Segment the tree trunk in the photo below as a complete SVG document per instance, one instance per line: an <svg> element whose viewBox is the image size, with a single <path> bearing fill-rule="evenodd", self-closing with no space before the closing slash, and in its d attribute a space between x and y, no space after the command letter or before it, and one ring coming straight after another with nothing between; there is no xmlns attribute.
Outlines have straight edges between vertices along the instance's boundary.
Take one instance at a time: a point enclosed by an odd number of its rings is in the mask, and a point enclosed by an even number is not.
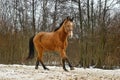
<svg viewBox="0 0 120 80"><path fill-rule="evenodd" d="M56 26L57 14L57 7L58 5L57 4L58 0L55 0L55 9L53 19L53 23L52 30L54 30Z"/></svg>
<svg viewBox="0 0 120 80"><path fill-rule="evenodd" d="M33 31L34 36L36 31L35 28L36 30L35 25L35 2L36 1L32 0L32 21L33 21L32 23Z"/></svg>

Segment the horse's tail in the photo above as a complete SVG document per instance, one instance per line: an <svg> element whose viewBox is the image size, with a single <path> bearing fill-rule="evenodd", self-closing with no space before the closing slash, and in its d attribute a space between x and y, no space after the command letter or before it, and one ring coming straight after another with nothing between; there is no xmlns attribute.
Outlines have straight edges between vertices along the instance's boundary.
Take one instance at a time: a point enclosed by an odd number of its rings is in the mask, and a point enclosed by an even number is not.
<svg viewBox="0 0 120 80"><path fill-rule="evenodd" d="M25 59L28 60L29 59L33 59L34 57L34 45L33 40L34 36L30 38L29 41L29 54L27 58Z"/></svg>

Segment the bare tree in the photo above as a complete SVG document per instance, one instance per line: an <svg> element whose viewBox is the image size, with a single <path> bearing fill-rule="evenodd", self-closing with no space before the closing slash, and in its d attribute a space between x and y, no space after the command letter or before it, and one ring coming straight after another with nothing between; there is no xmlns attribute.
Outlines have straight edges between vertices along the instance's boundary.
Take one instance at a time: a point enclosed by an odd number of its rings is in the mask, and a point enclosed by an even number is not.
<svg viewBox="0 0 120 80"><path fill-rule="evenodd" d="M33 32L34 36L36 31L35 28L36 30L35 25L35 0L32 0L32 22Z"/></svg>
<svg viewBox="0 0 120 80"><path fill-rule="evenodd" d="M57 9L58 5L58 0L55 0L55 7L53 19L53 25L52 30L54 30L54 27L55 29L57 22L56 24L57 18L57 11L58 7Z"/></svg>
<svg viewBox="0 0 120 80"><path fill-rule="evenodd" d="M43 0L42 11L42 16L43 14L42 19L42 23L41 30L44 31L46 30L47 26L47 22L48 10L47 6L48 2L48 0Z"/></svg>

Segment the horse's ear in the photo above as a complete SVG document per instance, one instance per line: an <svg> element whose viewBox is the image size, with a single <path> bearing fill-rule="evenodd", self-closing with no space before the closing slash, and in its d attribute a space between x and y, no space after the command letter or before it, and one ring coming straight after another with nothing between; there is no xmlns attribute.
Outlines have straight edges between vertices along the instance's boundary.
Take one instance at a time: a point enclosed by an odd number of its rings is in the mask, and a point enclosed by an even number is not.
<svg viewBox="0 0 120 80"><path fill-rule="evenodd" d="M68 15L67 20L70 20L70 17Z"/></svg>
<svg viewBox="0 0 120 80"><path fill-rule="evenodd" d="M71 19L72 23L74 19L74 18L73 16Z"/></svg>
<svg viewBox="0 0 120 80"><path fill-rule="evenodd" d="M67 20L69 20L73 22L74 18L73 16L72 18L69 16L68 15Z"/></svg>

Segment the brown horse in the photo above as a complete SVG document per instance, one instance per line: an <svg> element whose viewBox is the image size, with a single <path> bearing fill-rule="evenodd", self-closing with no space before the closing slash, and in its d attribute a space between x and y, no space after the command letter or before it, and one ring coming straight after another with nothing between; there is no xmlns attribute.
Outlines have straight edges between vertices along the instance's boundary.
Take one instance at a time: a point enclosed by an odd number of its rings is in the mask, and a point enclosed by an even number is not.
<svg viewBox="0 0 120 80"><path fill-rule="evenodd" d="M66 72L67 70L65 66L65 61L67 62L71 70L73 70L74 69L68 59L66 55L66 50L68 43L67 39L69 35L70 36L72 37L73 33L73 18L68 17L61 23L60 27L55 30L56 31L50 32L40 32L31 38L29 42L29 57L28 55L27 59L32 59L34 56L34 46L38 54L36 64L35 69L38 69L39 62L40 62L45 70L49 70L44 64L42 60L43 52L48 51L55 51L59 52L62 59L63 68Z"/></svg>

